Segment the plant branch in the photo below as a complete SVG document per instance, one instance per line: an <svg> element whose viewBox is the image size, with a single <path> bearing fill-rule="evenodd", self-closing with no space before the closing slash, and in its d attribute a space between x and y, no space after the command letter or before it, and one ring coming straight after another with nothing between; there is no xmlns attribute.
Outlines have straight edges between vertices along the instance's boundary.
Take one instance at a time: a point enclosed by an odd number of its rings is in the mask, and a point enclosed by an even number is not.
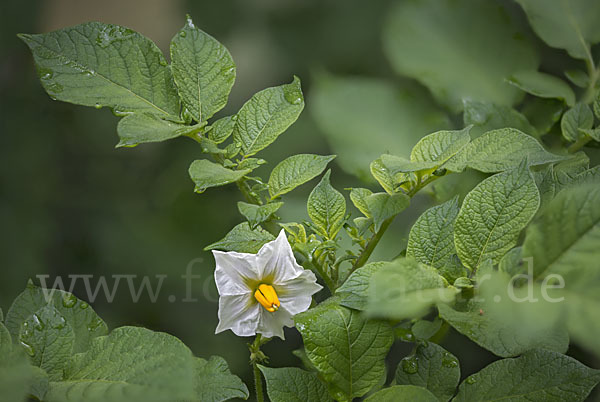
<svg viewBox="0 0 600 402"><path fill-rule="evenodd" d="M589 136L587 135L583 135L585 136L580 137L577 141L569 146L567 150L569 154L571 154L575 153L585 146L585 145L593 139Z"/></svg>
<svg viewBox="0 0 600 402"><path fill-rule="evenodd" d="M306 259L305 263L306 267L312 271L316 271L321 277L332 294L336 291L336 285L320 264L314 262L308 259Z"/></svg>
<svg viewBox="0 0 600 402"><path fill-rule="evenodd" d="M252 362L253 370L256 396L257 402L264 402L264 393L263 389L262 376L260 371L256 362L254 362L253 364Z"/></svg>

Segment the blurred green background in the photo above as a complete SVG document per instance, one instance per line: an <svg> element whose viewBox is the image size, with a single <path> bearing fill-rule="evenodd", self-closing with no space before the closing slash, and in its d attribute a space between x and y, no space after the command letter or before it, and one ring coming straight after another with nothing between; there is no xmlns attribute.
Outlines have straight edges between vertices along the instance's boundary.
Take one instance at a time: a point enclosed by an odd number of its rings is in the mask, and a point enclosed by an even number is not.
<svg viewBox="0 0 600 402"><path fill-rule="evenodd" d="M92 305L112 328L130 323L178 335L198 356L223 355L232 370L251 385L246 340L228 332L214 336L217 319L217 296L212 275L215 262L202 247L223 237L241 218L235 205L242 197L234 186L210 190L201 195L195 194L186 170L191 161L201 156L197 144L187 139L115 150L117 118L111 112L52 101L40 86L28 48L15 37L17 32L40 33L92 20L126 25L152 38L167 55L169 41L190 13L196 25L227 45L239 69L228 106L218 116L234 113L255 91L291 81L294 74L302 78L307 107L297 122L260 156L271 163L260 172L265 176L277 162L294 153L340 154L332 166L332 182L338 189L365 184L355 177L367 178L369 162L382 152L406 152L422 135L441 129L462 126L461 115L438 106L425 88L414 81L397 76L383 51L382 27L393 1L273 0L203 1L183 0L106 0L102 2L82 0L28 0L2 3L1 7L0 112L0 223L0 306L5 312L29 279L41 274L66 278L70 274L112 275L116 274L167 275L156 304L144 294L136 304L123 282L112 304L100 296ZM403 251L409 227L419 214L434 202L429 196L419 196L386 235L375 258L391 258ZM456 333L451 333L443 344L460 358L463 377L471 374L496 358ZM299 365L299 361L289 352L302 344L296 329L286 330L287 342L276 340L264 347L274 366ZM286 205L281 213L284 220L308 220L304 203L315 181L285 196ZM562 69L570 60L532 39L547 70ZM200 278L193 281L193 296L199 301L191 303L180 302L186 295L185 281L181 278L189 263ZM397 343L390 356L390 369L410 351L410 345ZM521 12L514 5L509 7L525 36L532 36ZM446 183L445 187L473 185L468 175ZM575 347L571 353L588 365L600 365ZM358 154L345 146L345 138L353 138ZM85 299L85 289L80 282L73 293ZM439 186L438 197L444 199L444 186Z"/></svg>

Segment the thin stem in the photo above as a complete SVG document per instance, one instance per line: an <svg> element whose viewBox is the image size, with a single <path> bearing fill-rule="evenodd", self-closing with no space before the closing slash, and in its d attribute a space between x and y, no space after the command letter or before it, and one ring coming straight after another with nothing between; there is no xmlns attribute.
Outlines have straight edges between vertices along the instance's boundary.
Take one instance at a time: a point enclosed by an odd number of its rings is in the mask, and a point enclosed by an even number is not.
<svg viewBox="0 0 600 402"><path fill-rule="evenodd" d="M257 205L262 205L262 200L257 195L253 194L252 195L251 189L250 189L246 179L244 177L236 182L236 183L239 189L243 195L246 201L249 203Z"/></svg>
<svg viewBox="0 0 600 402"><path fill-rule="evenodd" d="M306 267L313 271L317 271L317 272L321 277L332 294L334 293L336 289L336 285L332 279L327 274L321 265L317 263L313 263L313 262L307 259L304 264L308 266Z"/></svg>
<svg viewBox="0 0 600 402"><path fill-rule="evenodd" d="M262 376L260 371L256 362L252 362L253 369L255 386L256 396L257 402L264 402L264 394L263 389Z"/></svg>
<svg viewBox="0 0 600 402"><path fill-rule="evenodd" d="M585 60L588 72L589 80L588 86L582 98L582 102L587 104L591 103L594 99L596 94L596 84L600 76L600 69L597 69L595 65L593 60L590 55L588 59Z"/></svg>
<svg viewBox="0 0 600 402"><path fill-rule="evenodd" d="M366 246L357 259L354 264L348 275L352 274L357 269L365 265L368 260L384 234L397 215L396 215L389 218L383 222L379 230L371 237ZM431 175L424 181L419 183L406 194L412 198L417 192L432 182L438 179L440 176Z"/></svg>
<svg viewBox="0 0 600 402"><path fill-rule="evenodd" d="M593 139L589 136L587 135L583 135L585 136L580 137L577 141L569 146L567 150L569 154L571 154L575 153L585 146L585 145Z"/></svg>

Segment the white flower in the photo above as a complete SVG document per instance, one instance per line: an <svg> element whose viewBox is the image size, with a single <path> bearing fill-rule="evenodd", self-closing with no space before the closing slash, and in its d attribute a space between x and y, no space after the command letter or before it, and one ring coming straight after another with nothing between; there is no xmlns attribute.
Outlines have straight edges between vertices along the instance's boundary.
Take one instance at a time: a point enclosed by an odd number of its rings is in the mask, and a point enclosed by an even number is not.
<svg viewBox="0 0 600 402"><path fill-rule="evenodd" d="M215 334L230 329L238 336L251 336L259 333L266 337L277 336L284 339L283 326L294 327L293 316L308 309L312 300L312 295L323 288L316 283L316 278L313 272L303 269L296 261L283 229L276 239L266 244L255 254L213 251L216 263L215 280L220 297L218 314L219 322Z"/></svg>

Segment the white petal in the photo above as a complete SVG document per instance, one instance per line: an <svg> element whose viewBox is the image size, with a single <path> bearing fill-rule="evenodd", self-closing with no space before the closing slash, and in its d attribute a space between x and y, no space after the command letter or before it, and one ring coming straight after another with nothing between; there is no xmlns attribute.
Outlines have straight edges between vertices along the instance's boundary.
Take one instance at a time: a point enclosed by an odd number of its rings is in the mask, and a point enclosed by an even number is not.
<svg viewBox="0 0 600 402"><path fill-rule="evenodd" d="M219 333L224 331L230 329L238 336L252 336L256 334L260 318L259 305L253 302L252 295L250 293L243 295L227 295L219 297L219 309L218 311L219 323L216 329L215 333Z"/></svg>
<svg viewBox="0 0 600 402"><path fill-rule="evenodd" d="M215 279L218 291L220 295L235 295L244 294L252 290L248 288L245 278L255 280L259 277L259 273L256 267L256 255L244 253L230 252L213 251L216 264L215 273Z"/></svg>
<svg viewBox="0 0 600 402"><path fill-rule="evenodd" d="M292 314L286 310L282 305L276 312L269 312L263 308L260 309L260 317L258 326L256 332L270 338L276 336L285 340L283 326L294 327L294 322L292 318Z"/></svg>
<svg viewBox="0 0 600 402"><path fill-rule="evenodd" d="M266 243L258 252L256 261L258 268L262 270L260 274L261 278L272 278L273 283L279 283L289 279L297 277L304 270L296 261L293 252L283 229L282 229L277 238L273 241Z"/></svg>
<svg viewBox="0 0 600 402"><path fill-rule="evenodd" d="M305 311L309 308L312 301L312 295L316 293L322 289L322 286L316 283L316 277L312 271L304 270L299 276L293 279L277 284L276 289L278 293L278 297L282 307L283 307L293 315Z"/></svg>

